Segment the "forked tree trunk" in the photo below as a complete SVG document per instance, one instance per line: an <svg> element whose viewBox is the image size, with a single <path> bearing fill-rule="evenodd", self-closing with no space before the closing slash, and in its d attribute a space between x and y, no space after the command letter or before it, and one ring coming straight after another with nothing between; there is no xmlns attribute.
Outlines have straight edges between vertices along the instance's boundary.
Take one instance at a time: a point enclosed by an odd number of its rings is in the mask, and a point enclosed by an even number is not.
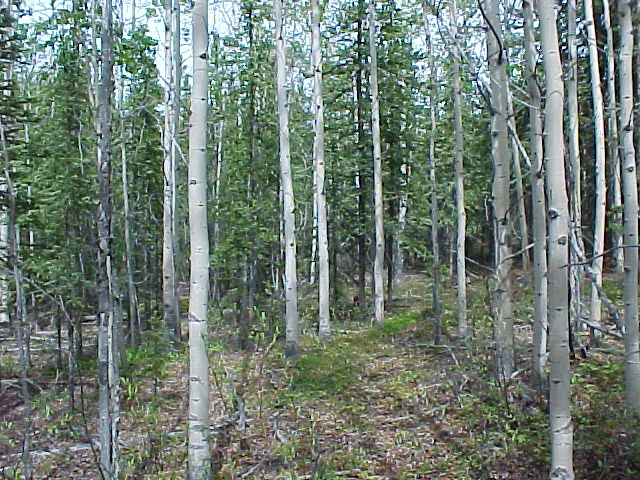
<svg viewBox="0 0 640 480"><path fill-rule="evenodd" d="M585 21L587 28L587 36L589 51L591 88L592 94L595 147L595 206L593 242L593 255L592 268L598 285L602 285L602 276L606 207L606 153L604 115L604 105L602 92L595 23L594 24L593 5L592 0L584 0ZM591 288L591 301L590 322L595 325L601 325L601 302L596 288ZM591 334L596 343L600 336L600 332L594 329Z"/></svg>
<svg viewBox="0 0 640 480"><path fill-rule="evenodd" d="M371 120L372 126L373 154L374 184L374 205L375 239L374 282L374 302L375 322L380 328L384 322L384 267L385 245L383 209L382 170L379 93L378 82L378 72L376 22L376 0L369 0L369 31L370 53L370 84L372 108Z"/></svg>
<svg viewBox="0 0 640 480"><path fill-rule="evenodd" d="M99 82L96 89L97 97L97 107L96 132L98 141L97 154L99 197L97 218L98 236L98 374L99 395L100 469L105 480L117 480L119 476L119 447L118 440L119 406L118 327L115 312L114 301L113 204L113 197L111 180L112 166L112 117L111 106L113 90L113 66L114 56L112 40L112 7L111 0L106 0L102 5L102 11L100 37L101 41Z"/></svg>
<svg viewBox="0 0 640 480"><path fill-rule="evenodd" d="M314 105L315 119L314 124L315 128L314 147L315 181L315 196L317 208L317 236L319 272L319 337L327 337L331 336L330 323L329 298L329 274L327 220L327 211L325 187L324 134L324 108L322 78L322 55L320 34L321 26L321 16L318 0L312 0L312 64L314 76Z"/></svg>
<svg viewBox="0 0 640 480"><path fill-rule="evenodd" d="M547 316L547 263L546 240L547 233L546 224L546 202L544 189L543 148L541 94L536 74L536 63L537 53L535 45L534 18L531 1L525 0L523 4L525 55L525 66L529 97L530 147L530 179L532 194L533 237L534 241L533 253L534 271L534 306L532 368L535 381L538 386L542 385L544 377L544 367L546 362L548 321Z"/></svg>
<svg viewBox="0 0 640 480"><path fill-rule="evenodd" d="M510 217L510 158L508 146L507 127L508 106L507 101L507 79L498 4L498 0L487 0L485 4L488 27L487 32L487 45L490 79L492 119L491 124L492 152L494 167L492 191L493 201L494 253L496 284L493 294L495 309L494 335L498 376L502 379L509 378L514 370L513 335L513 312L511 296L511 274Z"/></svg>
<svg viewBox="0 0 640 480"><path fill-rule="evenodd" d="M299 333L298 320L296 256L295 221L295 206L290 153L289 128L289 109L287 101L286 82L287 78L286 55L286 45L283 27L283 17L282 12L284 0L274 0L276 59L277 81L276 89L279 124L280 152L280 176L283 199L284 239L285 266L284 277L286 334L285 345L285 356L290 359L299 357L298 340Z"/></svg>
<svg viewBox="0 0 640 480"><path fill-rule="evenodd" d="M634 103L633 80L633 64L632 60L634 41L632 23L632 9L640 6L636 0L621 0L618 4L619 44L619 62L618 71L620 98L619 128L622 159L622 181L624 212L624 244L630 247L625 247L624 258L624 284L623 295L625 324L624 341L625 352L624 361L625 383L625 398L628 415L636 421L640 418L640 347L638 327L638 259L638 213L637 166L635 154L633 131L633 111Z"/></svg>
<svg viewBox="0 0 640 480"><path fill-rule="evenodd" d="M568 201L565 178L563 121L564 86L562 76L554 0L539 0L538 8L546 87L545 124L545 161L547 186L549 233L548 263L549 309L550 385L549 410L551 433L551 464L550 479L555 480L574 480L572 459L573 447L573 430L570 409L570 381L568 315L568 279L566 266L569 260L569 220Z"/></svg>
<svg viewBox="0 0 640 480"><path fill-rule="evenodd" d="M188 476L189 480L211 480L211 456L209 442L209 365L206 347L209 291L209 245L207 215L207 118L208 92L208 7L207 0L195 0L192 7L193 77L189 140L188 193L190 242L191 254L189 312L189 369Z"/></svg>

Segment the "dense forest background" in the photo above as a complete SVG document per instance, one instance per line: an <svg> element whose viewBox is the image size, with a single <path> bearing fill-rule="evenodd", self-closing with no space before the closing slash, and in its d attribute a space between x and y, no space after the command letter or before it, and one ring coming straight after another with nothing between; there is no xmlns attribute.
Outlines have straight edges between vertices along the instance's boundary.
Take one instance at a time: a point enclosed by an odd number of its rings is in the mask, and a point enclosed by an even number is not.
<svg viewBox="0 0 640 480"><path fill-rule="evenodd" d="M638 341L638 219L636 153L640 147L640 5L637 0L560 1L498 0L433 2L429 0L261 0L132 2L70 0L45 4L0 0L0 475L2 479L251 478L631 479L639 476L640 345Z"/></svg>

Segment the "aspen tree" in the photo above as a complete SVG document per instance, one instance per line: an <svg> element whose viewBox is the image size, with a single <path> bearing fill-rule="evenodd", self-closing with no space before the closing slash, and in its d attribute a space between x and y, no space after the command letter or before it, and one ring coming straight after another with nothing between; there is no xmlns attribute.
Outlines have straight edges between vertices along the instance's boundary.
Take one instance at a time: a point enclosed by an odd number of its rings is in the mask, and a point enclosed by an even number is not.
<svg viewBox="0 0 640 480"><path fill-rule="evenodd" d="M286 325L285 354L286 358L295 358L299 356L298 341L299 333L298 320L296 256L295 219L295 204L291 166L289 132L289 109L286 88L287 71L286 62L286 43L283 28L283 5L285 0L274 0L275 34L277 82L276 88L277 100L277 109L279 122L280 158L280 179L283 202L284 243L285 261L284 281L285 299L285 319Z"/></svg>
<svg viewBox="0 0 640 480"><path fill-rule="evenodd" d="M581 179L581 162L579 136L578 83L578 58L576 40L577 21L576 17L577 9L576 0L567 0L567 39L568 61L566 87L568 154L570 214L572 235L576 240L580 250L584 251L582 236ZM570 307L571 316L575 329L580 324L574 321L582 317L582 280L583 270L572 249L570 250L571 264L570 271L571 309Z"/></svg>
<svg viewBox="0 0 640 480"><path fill-rule="evenodd" d="M611 208L613 212L611 218L614 226L611 230L612 235L614 266L618 272L623 273L624 255L624 248L619 248L623 243L622 232L619 228L622 224L622 204L619 138L617 119L617 103L615 57L613 37L613 31L611 23L611 12L609 0L603 0L603 20L606 37L606 88L607 92L606 105L607 135L608 142L609 180L611 191Z"/></svg>
<svg viewBox="0 0 640 480"><path fill-rule="evenodd" d="M532 194L533 235L534 239L533 255L534 271L534 304L532 370L537 384L542 385L544 374L544 369L547 347L547 265L546 240L547 233L546 224L546 202L544 188L542 117L541 96L540 88L536 75L536 61L537 53L535 45L534 18L531 0L524 0L523 5L525 58L525 68L529 97L530 149L530 179Z"/></svg>
<svg viewBox="0 0 640 480"><path fill-rule="evenodd" d="M508 106L507 101L507 82L505 60L505 53L503 48L501 23L499 16L498 0L485 1L487 29L487 52L489 65L492 119L491 124L492 152L494 168L492 191L493 203L494 253L496 284L493 294L496 314L494 335L498 376L503 379L510 377L514 369L513 338L513 310L511 296L511 250L509 237L510 225L509 193L510 177L510 158L508 146L507 127Z"/></svg>
<svg viewBox="0 0 640 480"><path fill-rule="evenodd" d="M191 110L189 135L188 195L190 243L191 252L189 314L189 369L188 476L189 480L209 480L211 476L211 456L209 444L209 365L206 346L209 291L209 245L207 217L207 121L208 87L208 0L195 0L192 9L192 34L193 82L191 96Z"/></svg>
<svg viewBox="0 0 640 480"><path fill-rule="evenodd" d="M117 480L119 476L119 392L118 337L114 301L114 296L113 207L113 199L111 179L112 167L112 116L111 107L113 92L113 64L114 60L113 41L112 7L111 0L105 0L102 4L102 11L100 35L100 71L97 88L97 102L96 135L98 140L97 151L99 198L97 219L98 239L98 362L100 453L100 470L105 480Z"/></svg>
<svg viewBox="0 0 640 480"><path fill-rule="evenodd" d="M549 344L550 352L549 410L551 433L551 463L550 480L574 480L572 459L573 445L573 431L570 408L570 374L569 357L567 265L569 260L569 218L568 199L565 180L563 122L564 89L560 57L554 0L539 0L538 11L545 78L546 96L544 119L544 141L548 207L548 287Z"/></svg>
<svg viewBox="0 0 640 480"><path fill-rule="evenodd" d="M438 234L438 201L436 189L437 184L436 173L435 150L436 120L437 88L437 82L435 62L432 50L432 44L430 32L427 4L426 0L422 1L426 40L427 58L429 66L430 84L431 84L429 102L430 119L429 142L429 181L431 189L431 194L430 198L431 202L431 232L432 254L432 289L433 309L432 313L435 321L434 330L434 343L437 345L441 344L442 325L441 322L441 311L439 291L440 281L440 264Z"/></svg>
<svg viewBox="0 0 640 480"><path fill-rule="evenodd" d="M128 324L129 322L129 343L131 347L139 346L140 332L139 305L136 284L134 278L134 274L132 261L133 251L131 239L128 162L127 153L127 137L128 133L125 124L124 104L125 88L125 83L124 74L125 66L121 65L119 68L117 81L118 85L117 109L119 113L120 132L121 136L120 147L123 205L123 222L125 250L125 258L127 287L129 303ZM133 30L133 26L135 22L135 11L132 12L131 33ZM120 0L120 11L124 18L123 0Z"/></svg>
<svg viewBox="0 0 640 480"><path fill-rule="evenodd" d="M451 53L452 65L453 110L454 116L454 150L455 162L454 166L456 209L456 263L457 303L457 333L460 338L468 337L467 313L466 278L466 216L464 190L464 140L462 118L462 108L460 78L460 62L457 51L453 49ZM456 42L458 37L456 0L451 0L449 10L450 30L452 36Z"/></svg>
<svg viewBox="0 0 640 480"><path fill-rule="evenodd" d="M179 13L179 5L175 5L175 0L165 0L165 36L164 40L165 74L164 89L165 87L164 124L162 135L164 160L163 165L164 188L163 193L163 247L162 251L163 289L164 327L169 338L173 341L180 341L180 332L177 290L175 244L176 231L175 212L176 157L175 136L177 129L175 124L179 100L176 96L180 93L176 89L176 77L180 75L174 58L175 52L173 46L174 40L179 34L179 24L176 24L176 9Z"/></svg>
<svg viewBox="0 0 640 480"><path fill-rule="evenodd" d="M638 212L637 168L633 132L633 111L634 103L633 80L633 63L632 59L634 43L632 20L632 9L639 7L636 0L620 0L618 4L619 46L619 59L618 74L620 98L619 125L621 153L624 227L624 244L626 245L624 255L624 282L623 295L625 326L624 339L624 351L625 399L628 414L635 419L640 418L640 347L638 325Z"/></svg>
<svg viewBox="0 0 640 480"><path fill-rule="evenodd" d="M327 212L325 184L324 137L324 107L322 77L322 55L320 34L321 24L321 16L318 0L311 0L312 14L311 24L312 28L312 65L314 77L314 87L313 96L315 117L314 124L315 129L314 146L315 181L315 195L317 214L317 236L319 272L319 336L324 337L330 336L329 287L328 239L327 230Z"/></svg>
<svg viewBox="0 0 640 480"><path fill-rule="evenodd" d="M384 322L384 283L383 278L385 246L383 207L382 172L379 93L378 82L377 41L376 28L376 0L369 0L369 31L370 53L371 60L370 65L370 84L372 108L371 120L372 128L373 152L374 186L375 253L374 268L374 302L375 322L380 328Z"/></svg>
<svg viewBox="0 0 640 480"><path fill-rule="evenodd" d="M595 208L593 242L593 254L592 269L595 276L594 281L602 285L602 275L606 206L606 153L604 115L604 105L602 93L597 41L592 0L584 0L584 10L588 44L593 111L595 150ZM601 325L601 302L597 288L591 288L591 301L590 322L595 325ZM594 339L599 338L599 332L594 329L593 334ZM574 181L579 182L579 177Z"/></svg>

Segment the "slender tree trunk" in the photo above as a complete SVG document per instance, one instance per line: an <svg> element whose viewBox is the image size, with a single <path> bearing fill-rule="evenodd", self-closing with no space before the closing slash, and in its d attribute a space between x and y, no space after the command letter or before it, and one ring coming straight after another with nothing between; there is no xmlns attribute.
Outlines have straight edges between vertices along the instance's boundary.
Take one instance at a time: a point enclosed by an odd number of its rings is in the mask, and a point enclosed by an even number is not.
<svg viewBox="0 0 640 480"><path fill-rule="evenodd" d="M569 152L569 189L571 226L572 234L576 239L581 251L585 251L582 238L581 180L581 164L579 138L578 79L578 61L576 41L576 31L577 27L576 14L576 0L568 0L567 9L567 41L568 55L567 78L567 132ZM570 316L574 331L578 329L579 325L577 321L582 315L583 270L574 256L574 252L570 251L571 262L570 273L570 280L571 299Z"/></svg>
<svg viewBox="0 0 640 480"><path fill-rule="evenodd" d="M129 314L128 312L129 335L129 343L132 348L139 344L140 329L139 316L139 307L136 283L135 284L132 260L133 252L131 238L129 191L128 164L127 153L127 132L125 123L124 108L124 66L120 66L118 78L118 94L117 103L118 107L121 139L120 144L120 153L123 196L123 215L125 250L125 257ZM123 5L121 0L120 5L121 12L124 12Z"/></svg>
<svg viewBox="0 0 640 480"><path fill-rule="evenodd" d="M547 232L546 225L546 203L544 187L542 117L540 86L536 74L536 63L537 53L535 45L534 20L531 1L525 0L523 4L526 73L529 97L530 144L531 148L530 163L530 175L533 209L532 207L534 247L533 251L534 267L534 304L532 369L535 381L539 387L543 384L545 363L547 347L547 264L546 241Z"/></svg>
<svg viewBox="0 0 640 480"><path fill-rule="evenodd" d="M188 436L189 463L188 474L189 480L210 480L212 476L209 440L209 367L206 342L208 333L207 328L209 292L209 245L207 215L207 116L208 94L208 0L195 0L192 7L193 77L189 139L188 193L191 260L189 310L189 413Z"/></svg>
<svg viewBox="0 0 640 480"><path fill-rule="evenodd" d="M356 44L357 68L355 77L356 95L356 112L359 165L368 157L364 143L365 139L364 114L363 71L363 51L364 45L363 18L365 14L365 8L363 0L358 0L357 38ZM364 172L365 167L361 166L357 174L359 226L361 230L358 239L358 300L362 306L366 305L366 285L367 259L367 233L370 224L367 218L367 197L365 183L367 176Z"/></svg>
<svg viewBox="0 0 640 480"><path fill-rule="evenodd" d="M23 423L21 454L21 460L24 478L28 480L33 479L33 468L30 455L32 440L31 430L32 414L31 396L28 387L28 371L30 362L29 355L29 329L26 308L26 301L22 273L17 222L17 193L11 178L11 169L6 134L5 125L0 122L0 145L2 149L4 178L7 200L7 228L8 244L7 255L8 265L12 272L15 290L15 308L16 320L15 325L19 357L18 361L20 378L20 388L23 399L24 410L22 415ZM0 14L5 14L4 10L10 8L7 4L0 3ZM13 80L7 79L8 83Z"/></svg>
<svg viewBox="0 0 640 480"><path fill-rule="evenodd" d="M530 268L529 243L528 223L527 220L525 202L525 192L523 182L521 163L521 155L514 136L512 139L512 147L514 178L516 189L519 229L520 237L520 242L522 266L523 271L529 272Z"/></svg>
<svg viewBox="0 0 640 480"><path fill-rule="evenodd" d="M612 231L613 247L620 247L623 243L621 225L622 227L622 204L621 181L619 146L619 137L617 121L617 103L616 84L615 57L613 37L613 30L611 24L610 0L603 0L603 18L606 37L606 87L607 91L606 110L608 149L608 156L610 168L611 208L612 212L611 221L614 227ZM619 273L623 273L624 255L624 248L616 248L613 253L614 267Z"/></svg>
<svg viewBox="0 0 640 480"><path fill-rule="evenodd" d="M312 0L312 64L314 75L314 101L315 123L314 152L316 197L318 218L317 232L318 238L319 284L319 336L324 337L330 336L329 285L328 243L327 226L327 211L325 187L324 134L324 109L322 75L322 54L320 37L321 23L321 15L318 0Z"/></svg>
<svg viewBox="0 0 640 480"><path fill-rule="evenodd" d="M174 0L165 0L165 35L164 44L165 66L165 104L163 136L163 151L164 155L163 170L164 175L163 214L163 247L162 251L164 328L169 339L174 342L180 340L180 334L175 257L175 212L175 201L176 162L174 142L174 135L176 131L174 124L176 118L174 112L177 107L177 102L174 77L177 73L174 68L173 50L173 39L179 32L174 31Z"/></svg>
<svg viewBox="0 0 640 480"><path fill-rule="evenodd" d="M114 56L112 40L112 7L111 0L106 0L102 5L102 12L100 36L101 41L99 82L97 86L97 113L96 130L98 141L97 156L99 188L99 199L97 220L98 232L98 369L100 429L100 467L103 477L107 480L117 480L119 476L119 448L118 444L119 398L118 337L114 301L114 285L113 218L113 199L111 179L112 171L112 119L111 106L113 91L113 66Z"/></svg>
<svg viewBox="0 0 640 480"><path fill-rule="evenodd" d="M598 284L602 285L602 275L604 244L606 205L606 156L604 111L597 43L592 0L584 0L585 21L587 28L587 37L589 50L591 86L592 94L595 147L595 207L593 243L593 257L592 268ZM591 288L591 301L590 322L595 325L601 325L601 302L596 288ZM594 329L591 336L596 340L600 337L600 333Z"/></svg>
<svg viewBox="0 0 640 480"><path fill-rule="evenodd" d="M372 125L373 149L374 184L375 243L376 243L374 266L374 302L375 322L377 326L382 327L384 320L384 282L383 278L384 272L385 240L383 218L382 162L380 123L380 113L378 79L377 43L376 26L376 0L369 0L369 35L371 63L370 82L372 109L371 121Z"/></svg>
<svg viewBox="0 0 640 480"><path fill-rule="evenodd" d="M633 80L633 64L632 60L634 41L632 23L632 11L640 6L636 0L621 0L618 4L619 46L619 66L618 70L620 101L619 126L622 161L622 180L624 211L624 244L630 246L625 248L624 257L624 283L623 296L625 325L624 340L625 354L624 361L625 383L625 397L628 415L637 421L640 416L640 347L638 327L638 248L638 212L637 165L635 157L633 130L633 111L634 103Z"/></svg>
<svg viewBox="0 0 640 480"><path fill-rule="evenodd" d="M435 151L436 119L437 91L437 76L432 49L431 37L430 33L427 0L422 1L425 32L426 36L427 58L429 64L430 88L430 98L429 102L430 120L429 143L429 181L431 189L431 237L433 262L432 267L432 289L434 328L434 341L436 345L441 344L442 327L441 320L441 305L439 293L440 283L440 262L438 234L439 213L438 207Z"/></svg>
<svg viewBox="0 0 640 480"><path fill-rule="evenodd" d="M452 78L454 121L454 162L456 213L456 273L457 295L457 336L463 339L469 335L467 322L466 273L466 216L464 192L464 139L462 117L462 108L460 74L460 61L457 53L454 48L451 52L452 66ZM458 42L457 14L456 0L451 0L449 10L451 36Z"/></svg>
<svg viewBox="0 0 640 480"><path fill-rule="evenodd" d="M569 260L568 250L570 237L568 202L565 180L563 118L564 89L560 59L554 0L539 0L538 8L546 87L545 124L545 161L547 185L549 232L548 265L549 306L550 382L549 410L551 431L551 466L550 479L555 480L574 480L572 459L573 443L573 431L570 408L570 377L568 321L568 276L566 266Z"/></svg>
<svg viewBox="0 0 640 480"><path fill-rule="evenodd" d="M507 86L505 59L505 53L503 49L501 29L497 0L487 0L485 4L488 27L487 34L487 42L490 77L492 120L491 124L492 150L494 169L492 192L493 199L494 249L495 272L497 284L493 293L495 305L495 330L494 334L498 374L501 379L510 378L514 368L513 337L513 311L511 297L511 251L509 233L511 227L509 209L510 161L507 132L507 118L508 110L506 94Z"/></svg>
<svg viewBox="0 0 640 480"><path fill-rule="evenodd" d="M285 353L286 358L295 358L299 357L298 340L298 321L296 257L295 218L295 206L290 153L289 130L289 109L287 101L286 83L287 79L286 60L286 45L283 27L282 9L285 0L274 0L274 8L276 27L275 35L276 51L277 86L277 103L279 122L280 146L280 170L283 199L284 232L285 254L285 273L284 277L286 330Z"/></svg>

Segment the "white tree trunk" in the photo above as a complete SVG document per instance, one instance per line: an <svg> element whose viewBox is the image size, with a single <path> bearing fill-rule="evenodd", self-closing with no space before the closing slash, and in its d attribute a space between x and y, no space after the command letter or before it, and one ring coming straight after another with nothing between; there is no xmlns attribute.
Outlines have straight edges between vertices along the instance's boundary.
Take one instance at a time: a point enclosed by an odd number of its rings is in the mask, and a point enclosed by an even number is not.
<svg viewBox="0 0 640 480"><path fill-rule="evenodd" d="M617 105L616 82L615 56L611 18L610 4L609 0L603 0L603 18L606 37L606 83L607 95L606 104L607 136L609 148L608 152L610 179L610 184L612 192L611 196L612 222L614 226L612 230L613 247L620 247L623 243L622 233L620 229L622 225L622 202L619 144L619 137L617 121ZM616 248L613 253L614 267L619 273L623 273L624 253L623 248Z"/></svg>
<svg viewBox="0 0 640 480"><path fill-rule="evenodd" d="M598 50L592 0L584 0L585 21L587 28L587 38L589 51L591 87L592 93L595 148L595 214L593 240L593 256L592 269L596 277L596 281L600 286L602 282L602 275L606 211L606 150L605 139L604 106L601 84ZM591 288L591 301L590 322L595 325L601 325L601 302L596 288ZM600 335L597 330L593 330L593 336L596 340Z"/></svg>
<svg viewBox="0 0 640 480"><path fill-rule="evenodd" d="M427 1L423 0L422 4L426 39L427 60L429 65L430 89L429 105L430 117L429 144L429 182L431 189L430 201L431 225L432 260L432 313L434 320L434 343L440 346L442 333L441 310L439 293L440 277L439 232L438 225L439 221L438 208L435 150L436 120L437 90L437 77L432 48L432 44L430 32Z"/></svg>
<svg viewBox="0 0 640 480"><path fill-rule="evenodd" d="M464 142L462 114L462 106L460 76L460 61L457 53L454 48L451 53L452 65L452 79L454 119L454 162L456 213L456 270L457 300L457 333L459 337L464 339L469 335L467 322L466 273L466 215L464 191ZM458 42L457 16L456 0L451 0L449 9L450 29L451 34L455 41Z"/></svg>
<svg viewBox="0 0 640 480"><path fill-rule="evenodd" d="M111 179L112 165L112 119L111 106L113 91L113 68L114 56L112 40L112 7L111 0L102 1L102 11L100 35L100 71L97 87L97 102L96 135L98 140L97 157L99 188L99 199L97 220L98 234L98 377L99 393L100 469L105 480L117 480L119 476L119 449L118 445L119 395L118 336L114 303L113 240L113 199ZM94 24L93 32L95 44L96 29Z"/></svg>
<svg viewBox="0 0 640 480"><path fill-rule="evenodd" d="M324 134L324 108L322 78L322 55L320 34L321 28L321 16L318 0L312 0L312 65L314 76L314 90L313 95L314 99L315 125L314 151L315 177L315 197L317 204L317 221L319 277L319 336L324 337L331 336L330 323L329 298L329 271L328 248L327 217L327 211L325 187Z"/></svg>
<svg viewBox="0 0 640 480"><path fill-rule="evenodd" d="M537 53L535 44L534 19L531 1L525 0L523 4L525 55L525 64L529 98L530 146L530 178L532 193L533 238L534 242L533 256L534 268L534 304L532 370L537 384L542 385L546 360L548 323L547 316L547 264L546 241L547 232L546 227L546 202L544 189L543 148L541 94L536 72Z"/></svg>
<svg viewBox="0 0 640 480"><path fill-rule="evenodd" d="M619 65L618 72L620 99L619 127L622 158L622 180L624 211L624 244L630 246L625 248L624 257L624 283L623 296L625 325L624 340L625 354L624 361L625 383L625 397L628 414L637 421L640 416L640 347L638 327L638 247L638 214L637 165L635 157L633 130L633 111L634 103L633 80L633 64L632 60L634 41L632 26L632 9L640 6L636 0L621 0L618 4L619 44Z"/></svg>
<svg viewBox="0 0 640 480"><path fill-rule="evenodd" d="M497 284L493 293L495 308L495 330L494 334L498 374L500 378L509 378L514 370L513 337L513 311L511 297L511 249L509 236L510 228L510 158L508 146L507 127L508 106L507 101L507 79L498 4L497 0L485 1L488 26L487 33L487 46L489 66L492 116L491 129L494 170L492 191L493 201L493 210L495 275Z"/></svg>
<svg viewBox="0 0 640 480"><path fill-rule="evenodd" d="M376 0L369 0L369 22L370 62L370 84L372 108L372 114L371 118L372 128L374 180L374 210L375 232L374 289L374 302L375 322L380 328L384 322L384 265L385 245L383 209L382 170L379 93L378 82L377 44L376 25Z"/></svg>
<svg viewBox="0 0 640 480"><path fill-rule="evenodd" d="M567 132L569 151L569 183L570 213L572 233L581 250L584 251L582 236L581 181L581 164L579 138L578 81L578 61L576 41L576 31L577 27L576 14L576 0L568 0L567 9L567 45L569 56L566 88L567 100ZM570 268L571 307L570 309L572 321L582 316L582 286L583 270L576 258L573 251L570 251L571 265L577 265ZM578 328L578 323L573 321L574 327Z"/></svg>
<svg viewBox="0 0 640 480"><path fill-rule="evenodd" d="M165 71L164 88L165 86L164 124L162 140L164 157L163 168L164 187L163 196L163 248L162 252L164 327L168 338L173 341L180 341L180 334L175 257L175 216L176 150L175 146L176 118L175 111L178 107L174 77L179 74L175 69L173 41L179 33L179 25L175 25L174 0L166 0L165 7L165 36L164 41Z"/></svg>
<svg viewBox="0 0 640 480"><path fill-rule="evenodd" d="M188 476L189 480L209 480L212 474L209 441L209 365L206 346L209 291L209 245L207 215L207 115L208 93L208 7L207 0L195 0L192 7L193 81L191 96L191 110L189 136L188 196L190 241L191 254L189 312L189 401L188 446L189 455Z"/></svg>
<svg viewBox="0 0 640 480"><path fill-rule="evenodd" d="M283 17L282 12L284 0L274 0L276 58L277 82L276 90L279 125L280 149L280 175L283 203L284 239L285 267L284 276L286 333L285 346L285 356L290 359L299 357L298 341L299 333L298 320L296 256L295 219L295 206L290 154L288 102L286 88L287 75L286 56L286 45L283 27Z"/></svg>
<svg viewBox="0 0 640 480"><path fill-rule="evenodd" d="M9 291L8 293L9 284L5 269L0 269L0 325L10 325L9 306ZM0 258L6 258L8 255L8 216L4 209L0 209ZM0 178L0 195L7 195L7 186L5 178Z"/></svg>
<svg viewBox="0 0 640 480"><path fill-rule="evenodd" d="M573 430L570 409L570 377L568 321L568 275L566 266L569 260L569 221L568 200L565 179L563 123L564 90L556 21L555 0L539 0L538 8L546 87L545 124L545 160L547 187L549 231L548 264L548 282L549 290L548 303L550 358L550 386L549 409L551 432L551 466L550 479L555 480L574 480L572 459L573 443Z"/></svg>

